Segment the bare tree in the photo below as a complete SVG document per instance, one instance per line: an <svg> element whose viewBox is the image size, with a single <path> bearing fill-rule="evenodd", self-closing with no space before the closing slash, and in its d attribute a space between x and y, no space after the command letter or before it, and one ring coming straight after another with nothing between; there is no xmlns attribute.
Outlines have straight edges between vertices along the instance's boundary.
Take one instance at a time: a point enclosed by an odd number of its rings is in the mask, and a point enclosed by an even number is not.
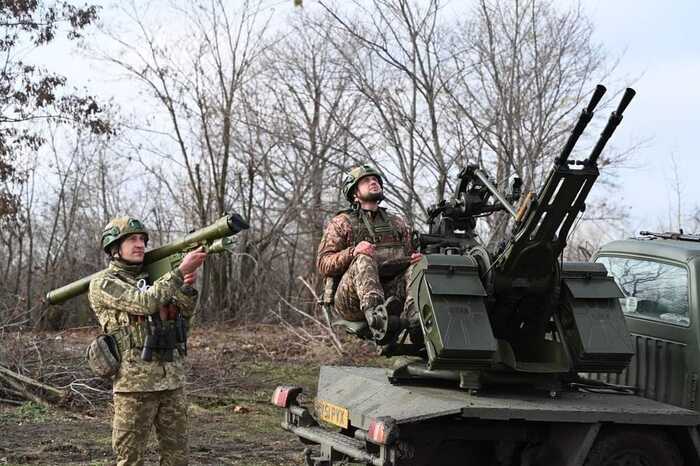
<svg viewBox="0 0 700 466"><path fill-rule="evenodd" d="M138 127L146 138L137 143L145 167L160 180L184 213L192 212L196 217L195 227L205 226L223 213L234 208L233 201L249 194L247 187L235 185L243 179L230 176L234 173L256 168L257 164L245 159L237 160L236 122L243 119L243 88L252 77L256 62L266 46L267 21L261 0L246 0L234 11L223 1L174 2L173 7L186 32L178 41L161 34L142 16L140 6L133 2L126 6L124 12L136 27L137 35L131 40L112 32L107 33L121 48L116 53L102 54L102 58L126 71L127 75L141 82L163 110L167 118L162 130L153 131L142 124ZM208 262L205 273L219 292L211 295L207 293L210 280L204 279L203 299L212 299L211 306L224 312L235 312L235 301L230 300L228 266L214 259ZM153 155L160 159L160 163L153 163ZM183 185L187 187L186 192L179 188ZM189 217L183 214L183 222Z"/></svg>
<svg viewBox="0 0 700 466"><path fill-rule="evenodd" d="M14 321L66 322L36 307L44 290L103 267L105 259L97 247L102 226L115 214L139 215L150 225L152 245L159 245L189 230L209 224L225 211L238 210L251 222L252 229L241 236L234 258L209 258L203 278L202 306L204 319L252 321L306 314L313 317L314 257L326 217L346 205L340 193L343 173L357 162L371 160L387 174L387 203L418 225L431 204L448 196L454 175L468 163L477 163L491 173L502 190L514 174L524 178L526 191L537 190L552 159L558 153L586 93L612 66L601 47L593 42L591 24L578 7L563 10L544 0L477 0L467 21L461 23L446 14L441 1L373 0L331 5L324 1L315 12L297 10L282 22L272 20L274 13L264 0L233 2L210 0L157 2L146 6L133 0L116 8L127 29L110 22L99 46L91 50L134 85L133 114L123 118L123 131L108 143L83 131L50 134L49 155L42 164L28 164L28 182L16 194L27 202L17 213L23 218L0 228L0 270L12 279L0 283L0 318L12 314ZM588 208L569 242L568 257L586 258L610 229L622 229L626 211L600 195ZM494 246L507 232L507 218L493 218L486 230ZM601 158L606 169L615 165L623 153ZM68 306L85 309L83 301Z"/></svg>
<svg viewBox="0 0 700 466"><path fill-rule="evenodd" d="M503 189L512 175L522 177L524 192L537 190L553 158L561 148L573 122L576 111L596 80L604 77L609 70L603 49L592 40L593 26L577 5L566 11L557 10L549 1L533 0L518 0L508 3L489 0L479 0L472 20L461 25L454 44L454 79L446 83L457 110L456 114L476 137L479 163L495 175L497 185ZM506 215L494 216L490 244L494 245L504 237L508 219ZM608 165L612 160L602 157L600 165Z"/></svg>
<svg viewBox="0 0 700 466"><path fill-rule="evenodd" d="M450 32L440 15L441 5L438 0L432 0L422 7L406 0L374 0L367 7L365 2L353 2L353 7L360 14L352 18L321 3L339 24L328 37L344 55L358 89L373 107L375 145L364 145L365 152L358 154L358 158L372 159L388 173L393 195L389 202L394 204L412 221L415 214L425 214L427 206L425 195L427 189L430 198L441 200L445 196L449 174L459 153L453 149L442 128L446 123L443 107L446 102L444 67L450 60L449 40ZM365 22L359 17L372 19ZM353 41L356 45L348 48Z"/></svg>
<svg viewBox="0 0 700 466"><path fill-rule="evenodd" d="M266 187L278 205L285 206L284 211L275 213L283 217L283 225L292 226L293 231L287 231L283 240L290 247L288 291L298 288L291 283L300 274L313 283L315 279L315 249L321 238L325 219L330 210L338 210L335 194L329 198L328 191L335 193L338 187L332 184L344 168L345 155L358 145L347 136L363 124L361 116L365 105L361 95L355 92L349 71L337 49L325 40L331 24L328 15L308 16L303 14L296 17L268 54L265 63L264 85L270 96L271 111L266 112L265 129L272 139L271 149L263 159L265 170L268 174Z"/></svg>

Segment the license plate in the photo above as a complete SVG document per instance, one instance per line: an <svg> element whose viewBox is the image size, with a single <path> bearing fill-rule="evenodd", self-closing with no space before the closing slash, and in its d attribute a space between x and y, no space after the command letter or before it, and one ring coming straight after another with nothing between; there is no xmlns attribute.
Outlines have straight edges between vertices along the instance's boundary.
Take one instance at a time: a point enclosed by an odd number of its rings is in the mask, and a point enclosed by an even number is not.
<svg viewBox="0 0 700 466"><path fill-rule="evenodd" d="M343 428L347 428L349 424L349 417L347 409L333 404L323 400L316 400L315 406L317 414L320 420L337 426Z"/></svg>

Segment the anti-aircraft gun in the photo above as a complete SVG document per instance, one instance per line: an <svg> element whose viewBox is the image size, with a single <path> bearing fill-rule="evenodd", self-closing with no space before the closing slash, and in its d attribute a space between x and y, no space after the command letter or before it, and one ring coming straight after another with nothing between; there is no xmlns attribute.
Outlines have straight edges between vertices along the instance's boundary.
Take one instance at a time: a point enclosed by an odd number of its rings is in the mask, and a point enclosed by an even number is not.
<svg viewBox="0 0 700 466"><path fill-rule="evenodd" d="M578 215L584 211L586 198L599 174L597 161L605 145L622 119L622 114L636 92L627 88L589 156L583 160L571 160L570 155L606 89L598 85L538 193L527 193L517 209L514 205L522 196L522 181L515 177L509 195L501 194L487 174L475 165L468 165L459 173L454 194L428 210L429 233L419 235L420 250L425 256L414 268L410 289L418 309L424 337L425 363L414 363L395 370L389 378L396 383L427 378L459 378L461 388L476 390L484 385L509 383L526 384L558 392L563 384L578 379L577 372L619 372L627 366L633 353L619 302L620 290L601 265L589 263L562 263L561 258L570 231ZM490 253L479 242L475 233L477 219L503 210L511 215L513 224L509 240ZM413 345L397 344L384 347L385 355L418 354L421 349ZM396 332L397 321L389 319L377 334Z"/></svg>
<svg viewBox="0 0 700 466"><path fill-rule="evenodd" d="M307 465L326 466L356 462L381 466L411 465L548 466L610 466L619 464L673 466L700 464L700 414L631 395L631 387L617 386L578 376L582 372L618 373L628 365L634 350L620 307L621 292L602 264L561 261L567 238L599 173L597 161L635 92L627 88L589 156L583 160L570 160L570 155L606 89L598 85L538 193L521 196L522 183L516 179L508 196L500 193L486 174L476 166L466 166L460 173L453 196L429 209L429 232L418 237L423 258L414 268L409 289L418 307L424 342L408 343L400 332L397 342L383 346L383 354L422 356L397 362L393 369L321 366L313 412L300 401L301 388L291 385L276 388L271 402L286 409L282 427L298 436L306 446L305 455ZM509 238L494 251L487 251L478 241L475 230L477 218L503 210L513 217ZM372 329L375 339L396 331L397 319L385 318L385 325Z"/></svg>
<svg viewBox="0 0 700 466"><path fill-rule="evenodd" d="M431 369L458 369L462 388L478 389L485 383L527 383L556 390L569 378L577 378L576 372L619 372L626 367L633 353L619 302L620 290L601 265L589 263L563 263L560 259L574 221L585 208L586 197L599 174L597 161L606 143L622 119L622 115L635 93L631 88L626 90L588 158L581 160L570 160L571 151L593 115L593 111L605 92L604 86L598 86L538 193L528 193L517 209L512 203L520 198L521 182L516 178L509 196L502 195L482 170L470 165L460 172L455 194L450 201L440 203L429 211L429 233L420 237L421 248L426 254L415 270L411 288L419 310L424 333L427 356L426 372L415 368L395 372L395 380L432 375ZM487 252L477 241L474 232L477 218L498 211L507 211L514 219L509 240L493 253Z"/></svg>

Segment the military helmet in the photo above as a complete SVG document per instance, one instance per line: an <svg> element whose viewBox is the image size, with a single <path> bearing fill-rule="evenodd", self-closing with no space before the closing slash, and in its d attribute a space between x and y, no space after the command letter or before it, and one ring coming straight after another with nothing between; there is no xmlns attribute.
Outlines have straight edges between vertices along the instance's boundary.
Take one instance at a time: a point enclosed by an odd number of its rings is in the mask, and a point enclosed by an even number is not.
<svg viewBox="0 0 700 466"><path fill-rule="evenodd" d="M364 177L372 175L377 177L381 186L383 187L383 174L372 165L364 164L352 169L346 176L343 183L342 190L343 194L350 203L354 202L355 189L359 181Z"/></svg>
<svg viewBox="0 0 700 466"><path fill-rule="evenodd" d="M141 221L135 218L125 216L112 219L104 228L101 239L101 246L104 251L109 254L111 248L128 235L133 234L144 234L146 238L146 243L148 240L148 233Z"/></svg>

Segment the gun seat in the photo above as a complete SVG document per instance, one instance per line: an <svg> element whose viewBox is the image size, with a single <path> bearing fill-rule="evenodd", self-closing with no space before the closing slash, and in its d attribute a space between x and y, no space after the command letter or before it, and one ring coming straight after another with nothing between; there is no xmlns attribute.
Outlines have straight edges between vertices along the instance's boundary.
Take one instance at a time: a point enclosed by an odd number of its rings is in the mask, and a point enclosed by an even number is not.
<svg viewBox="0 0 700 466"><path fill-rule="evenodd" d="M353 321L342 319L337 319L331 323L331 327L343 329L346 333L362 339L375 341L371 330L366 320L358 321ZM318 302L322 307L330 322L330 317L334 310L334 297L338 282L337 277L327 277L324 282L324 291ZM397 321L401 310L400 302L393 298L389 298L386 305L390 307L389 314L395 316ZM401 320L403 330L408 327L407 321Z"/></svg>
<svg viewBox="0 0 700 466"><path fill-rule="evenodd" d="M338 319L331 323L332 327L342 329L347 333L363 339L371 339L371 333L368 325L366 321L351 321L342 319ZM324 290L322 295L319 299L319 303L322 307L329 318L334 312L334 297L337 287L339 281L337 277L326 277L324 281Z"/></svg>
<svg viewBox="0 0 700 466"><path fill-rule="evenodd" d="M358 337L364 339L371 339L371 333L368 325L366 321L351 321L340 319L333 322L332 325L334 327L343 329L347 333Z"/></svg>

